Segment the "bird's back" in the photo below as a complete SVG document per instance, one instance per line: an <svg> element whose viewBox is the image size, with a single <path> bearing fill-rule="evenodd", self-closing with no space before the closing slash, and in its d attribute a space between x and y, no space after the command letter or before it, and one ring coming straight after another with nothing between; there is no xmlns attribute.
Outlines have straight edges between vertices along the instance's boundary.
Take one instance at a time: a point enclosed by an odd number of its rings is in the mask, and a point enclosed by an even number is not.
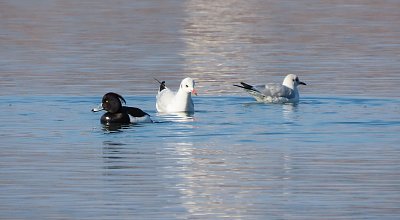
<svg viewBox="0 0 400 220"><path fill-rule="evenodd" d="M260 85L254 86L253 87L254 90L246 90L249 94L253 96L256 100L260 102L277 103L296 102L298 99L298 95L296 95L296 91L293 90L287 87L280 84L268 84L264 85Z"/></svg>
<svg viewBox="0 0 400 220"><path fill-rule="evenodd" d="M159 91L156 97L156 107L158 112L167 112L168 106L169 105L172 103L176 94L176 93L167 88L164 89L160 91Z"/></svg>

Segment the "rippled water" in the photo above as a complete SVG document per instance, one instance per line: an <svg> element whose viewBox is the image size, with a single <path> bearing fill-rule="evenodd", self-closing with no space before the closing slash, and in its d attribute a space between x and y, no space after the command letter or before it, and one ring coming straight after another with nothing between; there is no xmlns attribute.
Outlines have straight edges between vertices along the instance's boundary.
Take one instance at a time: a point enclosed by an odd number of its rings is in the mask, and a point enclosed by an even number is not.
<svg viewBox="0 0 400 220"><path fill-rule="evenodd" d="M397 219L400 214L400 90L397 86L400 82L400 27L400 3L396 1L330 1L308 0L291 1L227 0L201 1L194 0L178 1L93 1L8 0L0 2L0 116L3 124L0 128L0 219L322 219ZM286 73L295 73L308 85L300 88L301 100L298 105L270 105L257 103L232 84L242 81L251 83L280 82ZM194 116L176 115L160 115L155 112L155 95L157 84L152 77L165 81L173 89L185 75L196 79L200 96L194 98L196 109ZM151 114L155 123L112 128L102 126L99 121L102 113L93 113L89 110L98 105L103 94L110 91L121 93L129 105L139 107Z"/></svg>
<svg viewBox="0 0 400 220"><path fill-rule="evenodd" d="M268 105L254 103L251 98L239 97L199 97L195 99L197 111L193 117L162 115L154 113L154 97L127 97L128 103L138 103L153 116L156 123L131 126L110 131L99 124L100 113L90 113L90 108L99 101L99 97L34 97L1 98L3 125L1 131L2 144L1 155L1 217L7 219L32 218L121 219L144 218L260 218L319 218L323 216L331 218L396 218L399 214L400 154L398 145L400 128L400 100L316 97L306 97L297 105Z"/></svg>

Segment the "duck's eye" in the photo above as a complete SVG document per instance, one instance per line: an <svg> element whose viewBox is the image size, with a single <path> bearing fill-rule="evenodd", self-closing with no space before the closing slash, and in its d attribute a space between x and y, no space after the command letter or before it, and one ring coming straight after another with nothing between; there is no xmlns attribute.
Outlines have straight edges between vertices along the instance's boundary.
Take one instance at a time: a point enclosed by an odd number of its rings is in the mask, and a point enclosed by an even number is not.
<svg viewBox="0 0 400 220"><path fill-rule="evenodd" d="M190 86L186 85L187 88Z"/></svg>

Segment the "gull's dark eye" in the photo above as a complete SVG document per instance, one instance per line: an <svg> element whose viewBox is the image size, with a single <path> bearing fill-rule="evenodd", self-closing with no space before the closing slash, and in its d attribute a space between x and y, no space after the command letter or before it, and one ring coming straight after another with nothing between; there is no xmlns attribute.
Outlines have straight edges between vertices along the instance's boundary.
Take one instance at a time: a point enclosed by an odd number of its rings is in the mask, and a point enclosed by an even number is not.
<svg viewBox="0 0 400 220"><path fill-rule="evenodd" d="M186 85L187 88L190 86Z"/></svg>

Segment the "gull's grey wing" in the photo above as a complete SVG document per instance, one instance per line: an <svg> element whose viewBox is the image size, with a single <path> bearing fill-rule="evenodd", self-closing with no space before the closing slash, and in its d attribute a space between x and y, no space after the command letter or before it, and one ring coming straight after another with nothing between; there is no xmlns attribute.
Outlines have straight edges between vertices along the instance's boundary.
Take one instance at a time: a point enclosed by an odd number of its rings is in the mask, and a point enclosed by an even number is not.
<svg viewBox="0 0 400 220"><path fill-rule="evenodd" d="M234 85L234 86L242 88L248 93L254 97L257 101L261 102L278 103L282 103L287 102L291 99L295 98L296 96L295 91L285 86L278 84L274 84L258 85L254 86L241 82L241 85Z"/></svg>
<svg viewBox="0 0 400 220"><path fill-rule="evenodd" d="M264 96L269 97L273 97L273 98L277 97L281 97L289 99L291 99L295 97L295 91L285 86L278 84L267 84L265 85L256 86L253 88L255 88L263 94Z"/></svg>

